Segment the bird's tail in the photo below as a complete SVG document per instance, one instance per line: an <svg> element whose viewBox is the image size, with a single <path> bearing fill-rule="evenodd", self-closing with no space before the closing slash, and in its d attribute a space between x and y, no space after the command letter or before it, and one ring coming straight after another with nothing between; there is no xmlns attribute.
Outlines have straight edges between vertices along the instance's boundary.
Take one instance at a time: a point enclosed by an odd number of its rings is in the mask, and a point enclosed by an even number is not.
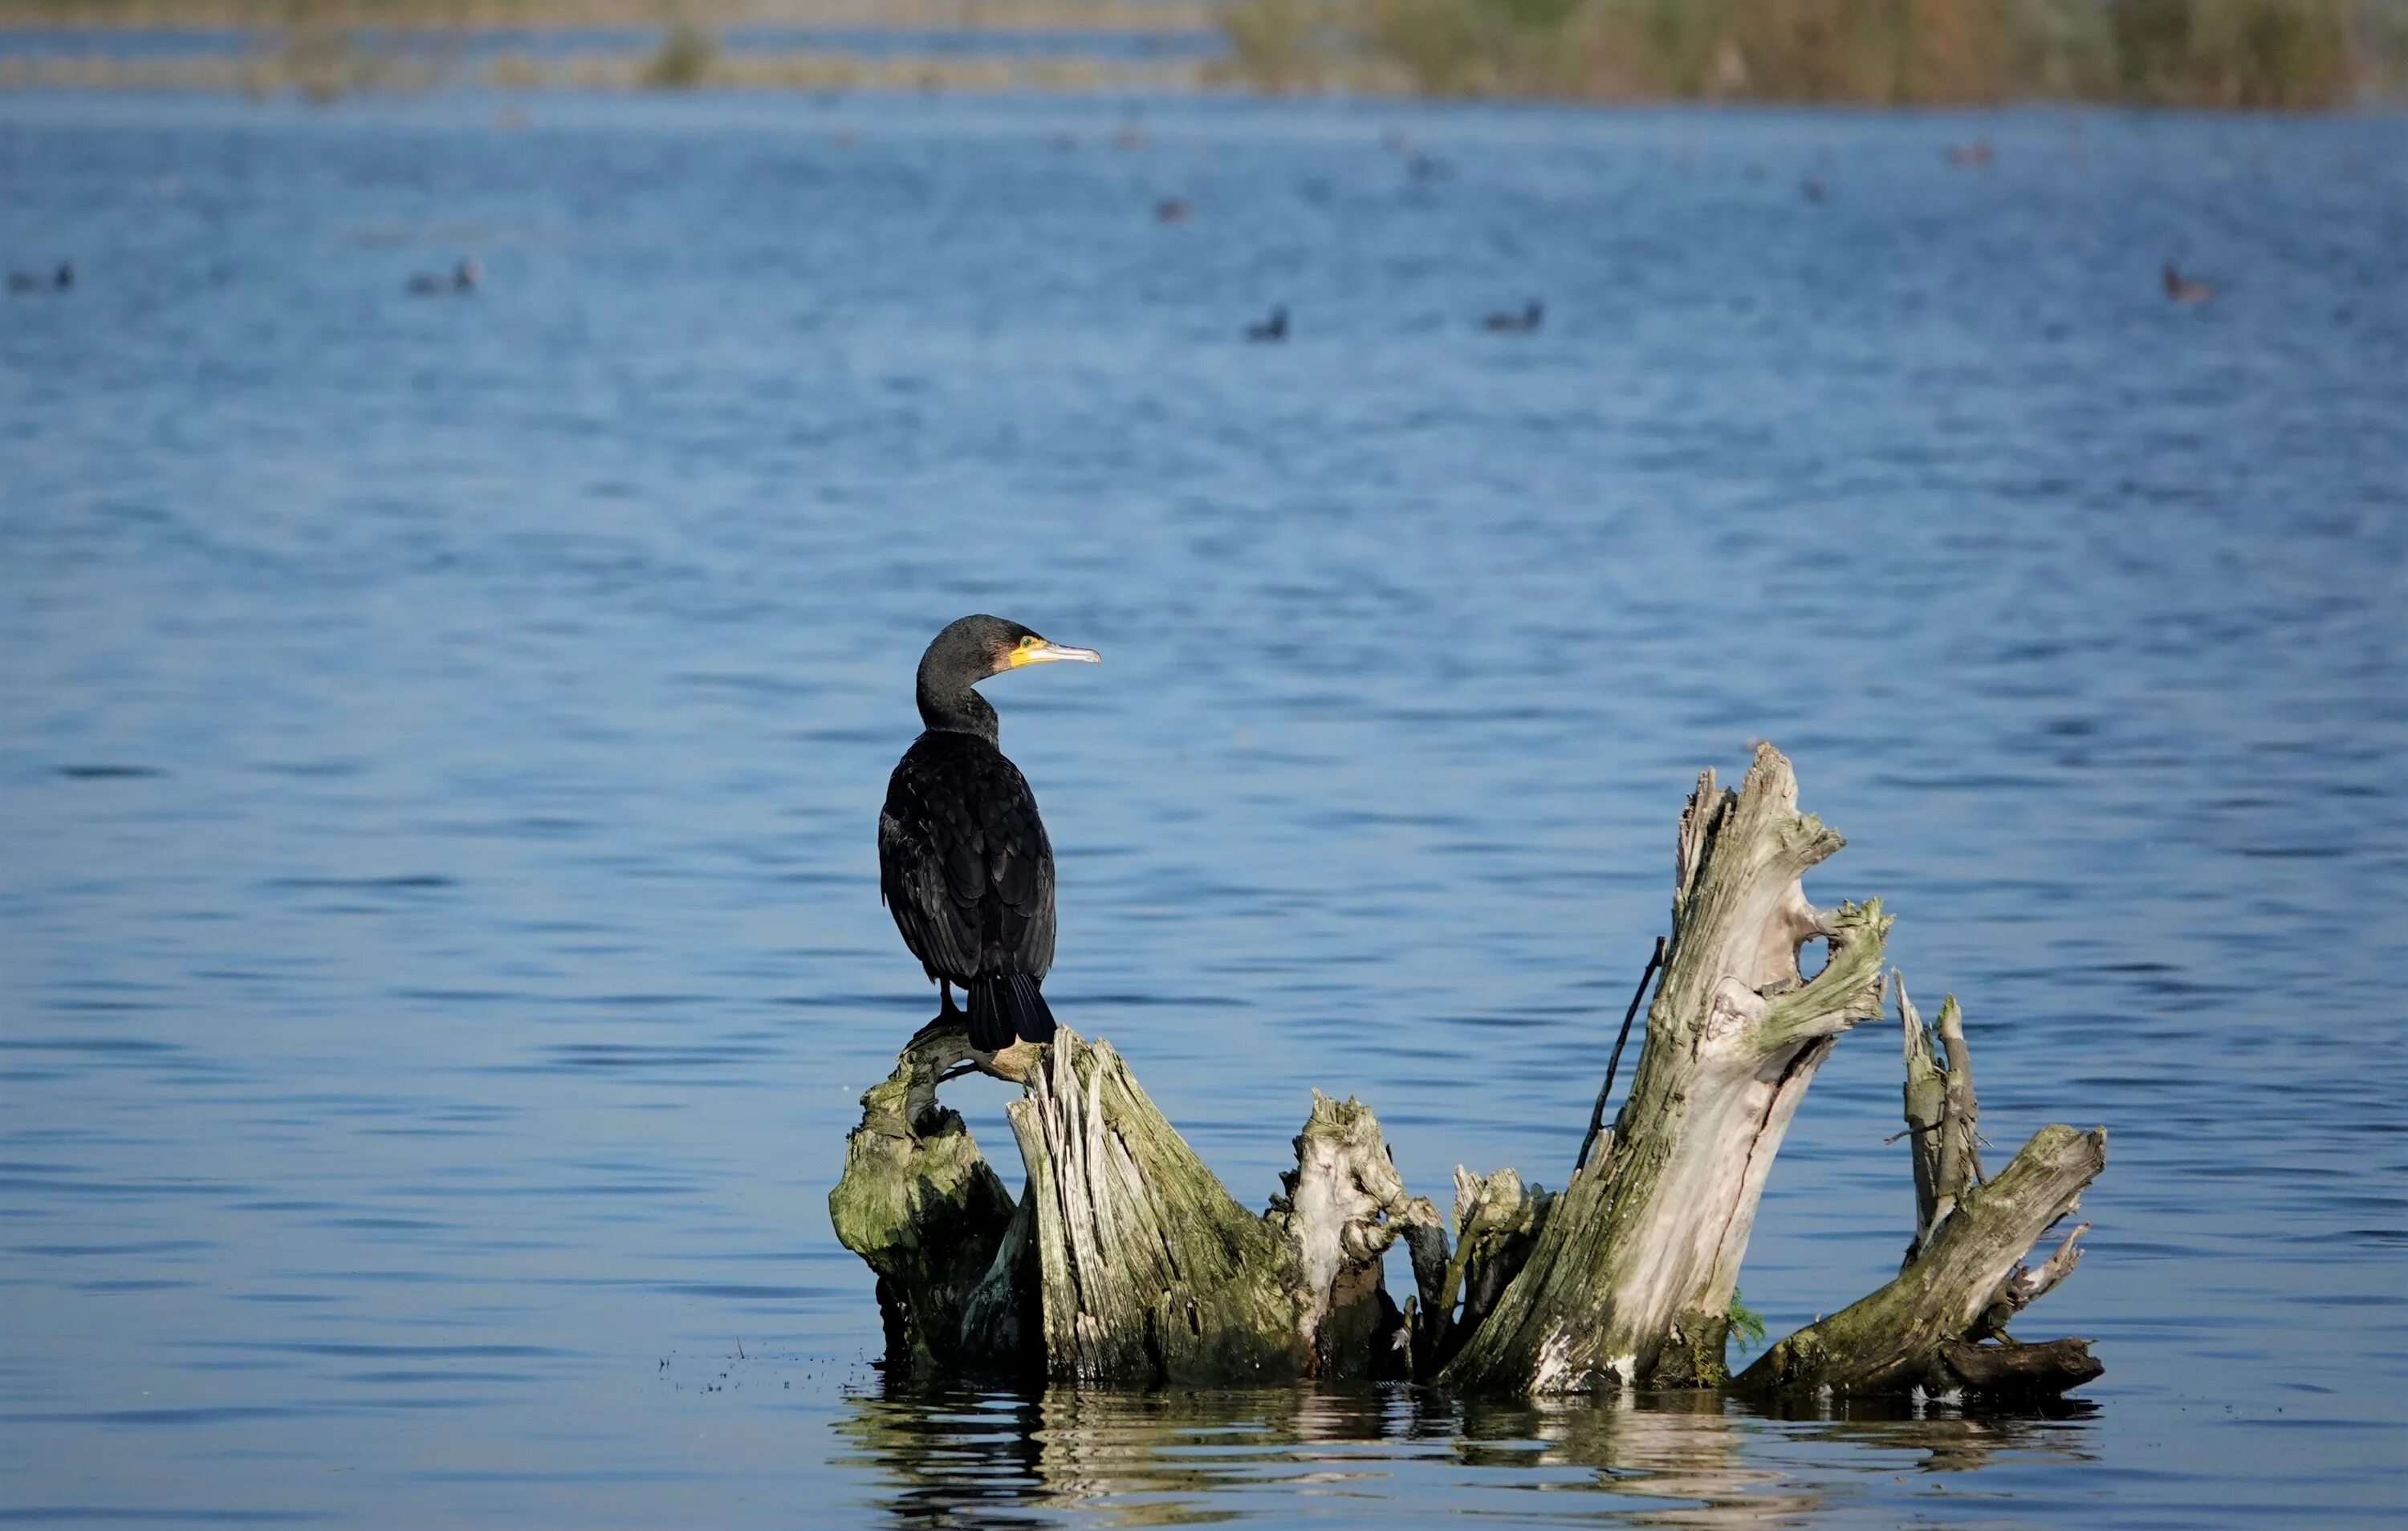
<svg viewBox="0 0 2408 1531"><path fill-rule="evenodd" d="M976 979L968 985L970 1042L982 1052L996 1052L1011 1045L1015 1037L1037 1043L1050 1042L1055 1034L1055 1022L1040 992L1039 980L1023 973Z"/></svg>

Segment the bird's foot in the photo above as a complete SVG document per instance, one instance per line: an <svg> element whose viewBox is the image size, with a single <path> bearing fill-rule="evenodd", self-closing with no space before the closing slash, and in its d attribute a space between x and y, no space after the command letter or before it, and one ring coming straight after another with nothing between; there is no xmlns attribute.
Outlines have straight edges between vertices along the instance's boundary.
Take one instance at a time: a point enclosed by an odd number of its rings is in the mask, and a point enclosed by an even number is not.
<svg viewBox="0 0 2408 1531"><path fill-rule="evenodd" d="M967 1013L958 1009L935 1016L911 1037L904 1052L924 1059L931 1092L934 1085L976 1071L1014 1083L1023 1082L1043 1054L1041 1045L1020 1039L992 1053L978 1050L969 1039Z"/></svg>

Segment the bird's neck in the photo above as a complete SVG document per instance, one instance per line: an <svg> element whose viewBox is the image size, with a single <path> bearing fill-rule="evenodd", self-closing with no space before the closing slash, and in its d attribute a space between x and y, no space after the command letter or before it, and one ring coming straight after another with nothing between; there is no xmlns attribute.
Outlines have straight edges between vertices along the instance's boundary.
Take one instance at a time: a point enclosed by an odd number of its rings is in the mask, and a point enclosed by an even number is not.
<svg viewBox="0 0 2408 1531"><path fill-rule="evenodd" d="M924 724L930 730L973 735L993 745L998 741L999 719L994 708L964 680L939 680L923 672L917 685L917 705Z"/></svg>

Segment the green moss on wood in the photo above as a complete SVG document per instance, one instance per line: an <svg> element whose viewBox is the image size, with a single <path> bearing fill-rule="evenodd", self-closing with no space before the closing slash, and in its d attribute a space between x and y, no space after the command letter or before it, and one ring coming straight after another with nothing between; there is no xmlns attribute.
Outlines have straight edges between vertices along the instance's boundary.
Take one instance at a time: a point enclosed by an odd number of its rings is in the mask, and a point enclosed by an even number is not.
<svg viewBox="0 0 2408 1531"><path fill-rule="evenodd" d="M1012 1213L1011 1200L957 1112L918 1105L941 1064L916 1047L906 1051L892 1076L863 1095L863 1122L847 1138L845 1170L829 1195L830 1215L839 1240L874 1270L891 1359L917 1375L947 1370L958 1361L961 1307L965 1297L988 1268Z"/></svg>

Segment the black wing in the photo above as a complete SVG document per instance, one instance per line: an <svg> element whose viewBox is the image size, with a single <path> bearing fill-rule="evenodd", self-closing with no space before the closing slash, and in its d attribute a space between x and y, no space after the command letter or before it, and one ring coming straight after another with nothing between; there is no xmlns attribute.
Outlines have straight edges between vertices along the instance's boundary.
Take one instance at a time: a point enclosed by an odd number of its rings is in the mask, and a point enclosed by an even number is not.
<svg viewBox="0 0 2408 1531"><path fill-rule="evenodd" d="M908 946L932 977L965 983L975 978L1019 974L1041 979L1051 966L1056 932L1051 850L1033 794L1020 771L993 746L972 736L931 733L915 743L895 770L881 820L880 847L882 894Z"/></svg>

